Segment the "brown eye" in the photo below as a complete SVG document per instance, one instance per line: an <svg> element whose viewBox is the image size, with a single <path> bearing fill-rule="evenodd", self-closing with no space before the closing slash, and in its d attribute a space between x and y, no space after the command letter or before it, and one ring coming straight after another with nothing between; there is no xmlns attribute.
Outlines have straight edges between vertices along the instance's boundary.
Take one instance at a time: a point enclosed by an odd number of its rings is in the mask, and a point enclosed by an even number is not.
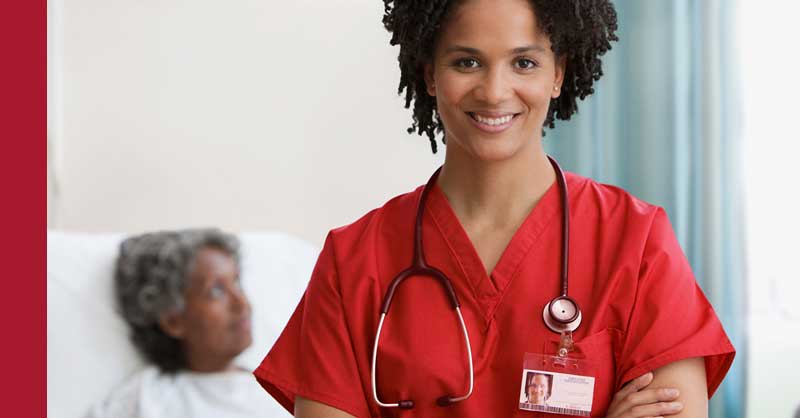
<svg viewBox="0 0 800 418"><path fill-rule="evenodd" d="M473 69L478 67L479 65L478 61L473 58L464 58L458 60L454 63L456 67L463 69Z"/></svg>
<svg viewBox="0 0 800 418"><path fill-rule="evenodd" d="M531 69L537 67L537 66L536 62L526 58L522 58L517 61L517 64L518 68L523 69Z"/></svg>

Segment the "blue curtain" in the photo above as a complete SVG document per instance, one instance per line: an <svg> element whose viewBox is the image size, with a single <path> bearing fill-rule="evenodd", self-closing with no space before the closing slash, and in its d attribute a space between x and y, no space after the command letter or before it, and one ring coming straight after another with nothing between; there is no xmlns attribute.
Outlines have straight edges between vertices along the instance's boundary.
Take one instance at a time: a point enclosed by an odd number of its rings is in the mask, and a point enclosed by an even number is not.
<svg viewBox="0 0 800 418"><path fill-rule="evenodd" d="M742 138L739 134L738 79L733 41L735 2L718 0L687 0L655 1L628 0L615 2L618 13L620 40L604 58L604 75L597 85L595 94L580 104L578 116L569 122L557 121L555 130L547 132L544 141L547 152L555 156L565 168L601 182L618 185L646 201L664 207L701 286L711 301L738 353L732 368L710 404L710 417L744 417L746 345L745 336L745 285L743 201L740 191Z"/></svg>

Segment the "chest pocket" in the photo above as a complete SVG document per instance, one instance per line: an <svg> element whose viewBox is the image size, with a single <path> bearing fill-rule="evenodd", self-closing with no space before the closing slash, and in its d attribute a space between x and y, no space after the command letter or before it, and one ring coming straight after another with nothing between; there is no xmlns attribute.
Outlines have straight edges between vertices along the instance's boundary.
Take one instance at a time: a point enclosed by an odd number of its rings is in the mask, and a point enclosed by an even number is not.
<svg viewBox="0 0 800 418"><path fill-rule="evenodd" d="M592 407L590 417L604 417L611 400L616 380L616 366L615 353L621 340L622 332L612 328L607 328L574 341L574 351L570 353L571 357L583 359L591 363L595 380ZM561 337L553 334L545 341L544 354L553 355L557 353ZM540 416L553 418L560 415L543 413Z"/></svg>

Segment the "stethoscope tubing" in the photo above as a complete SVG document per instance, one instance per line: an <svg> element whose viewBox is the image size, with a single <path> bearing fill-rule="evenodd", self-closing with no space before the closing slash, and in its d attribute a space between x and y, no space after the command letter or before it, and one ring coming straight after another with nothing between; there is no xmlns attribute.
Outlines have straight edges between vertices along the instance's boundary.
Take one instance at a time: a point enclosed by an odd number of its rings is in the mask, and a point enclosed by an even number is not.
<svg viewBox="0 0 800 418"><path fill-rule="evenodd" d="M412 276L427 276L436 279L442 286L450 302L458 317L463 333L468 356L469 378L469 386L465 395L456 397L449 395L445 395L437 399L437 405L446 406L470 398L474 388L474 374L472 352L468 332L461 311L457 295L449 279L439 270L427 264L424 255L422 237L422 221L427 198L441 171L441 166L433 174L424 188L419 198L414 227L414 252L411 266L398 274L388 286L381 306L380 317L373 346L371 366L371 381L374 400L380 407L398 407L404 409L414 408L414 400L401 400L395 403L385 403L380 400L377 393L376 370L378 347L384 321L388 313L395 291L404 280ZM543 318L546 326L554 332L574 331L581 322L581 312L576 302L568 296L569 218L569 205L567 185L563 172L557 162L548 155L547 157L555 170L561 193L562 212L563 216L562 229L561 291L559 296L555 298L544 307ZM556 309L561 309L560 315Z"/></svg>

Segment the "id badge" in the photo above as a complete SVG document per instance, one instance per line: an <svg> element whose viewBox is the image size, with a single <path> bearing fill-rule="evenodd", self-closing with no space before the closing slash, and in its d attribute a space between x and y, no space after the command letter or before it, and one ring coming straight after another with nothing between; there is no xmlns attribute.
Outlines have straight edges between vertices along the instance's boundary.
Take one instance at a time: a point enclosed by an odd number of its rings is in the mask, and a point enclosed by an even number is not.
<svg viewBox="0 0 800 418"><path fill-rule="evenodd" d="M578 416L590 416L592 406L595 378L595 370L592 363L587 359L570 357L571 345L571 335L568 335L568 344L565 349L564 336L562 336L562 345L557 355L548 355L529 353L524 354L519 403L519 408L523 410Z"/></svg>

